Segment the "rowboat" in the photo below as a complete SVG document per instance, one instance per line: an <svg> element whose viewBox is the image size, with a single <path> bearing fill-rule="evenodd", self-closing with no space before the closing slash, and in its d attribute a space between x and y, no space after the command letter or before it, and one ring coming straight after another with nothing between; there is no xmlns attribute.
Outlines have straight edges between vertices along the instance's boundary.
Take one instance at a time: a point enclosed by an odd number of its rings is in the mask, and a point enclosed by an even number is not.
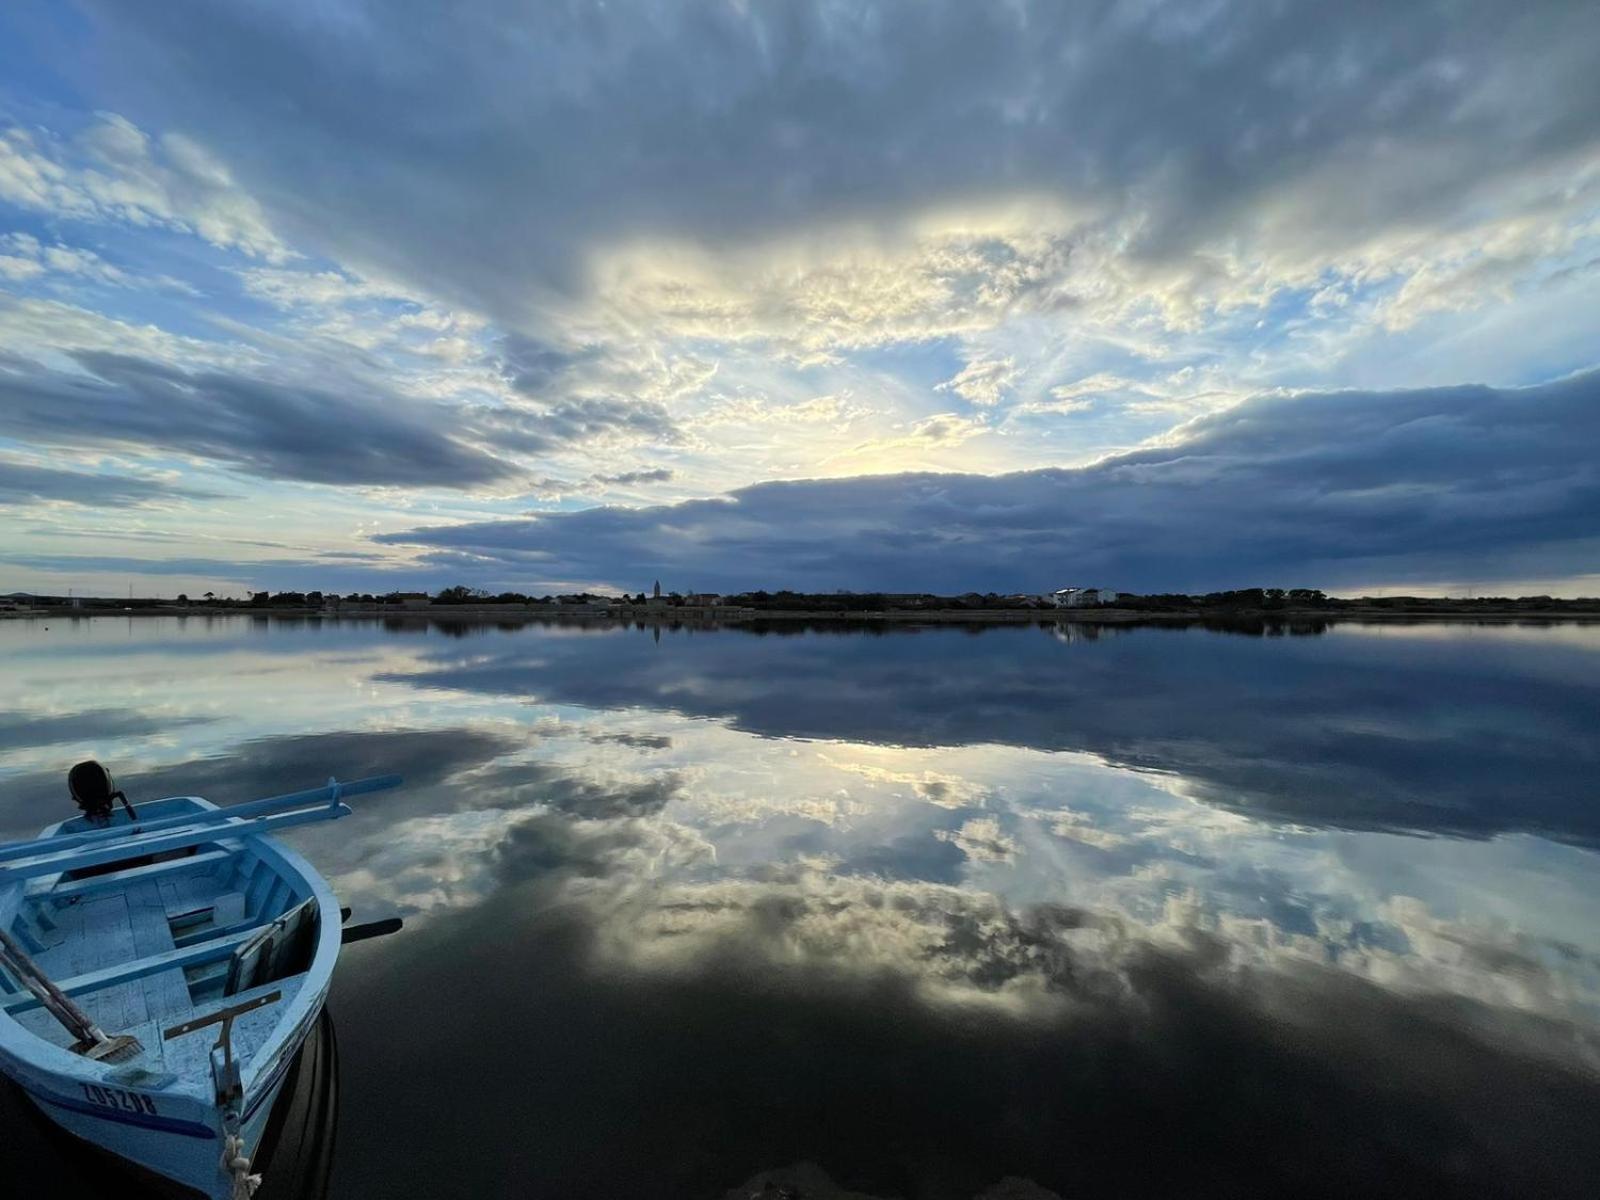
<svg viewBox="0 0 1600 1200"><path fill-rule="evenodd" d="M132 805L82 764L69 777L84 814L48 827L36 839L0 845L0 1070L66 1132L207 1198L248 1200L261 1181L250 1165L284 1079L324 1006L341 943L398 928L397 920L343 931L332 889L305 859L271 836L281 830L349 815L346 798L399 785L398 776L371 777L221 808L197 796L175 797Z"/></svg>

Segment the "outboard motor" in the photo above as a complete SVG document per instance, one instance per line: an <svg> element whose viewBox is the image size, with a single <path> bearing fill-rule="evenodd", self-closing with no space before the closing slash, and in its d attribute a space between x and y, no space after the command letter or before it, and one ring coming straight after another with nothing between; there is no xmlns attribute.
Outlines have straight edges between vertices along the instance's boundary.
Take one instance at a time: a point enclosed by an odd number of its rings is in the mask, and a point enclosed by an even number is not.
<svg viewBox="0 0 1600 1200"><path fill-rule="evenodd" d="M124 793L116 787L110 772L98 761L88 760L77 764L69 771L68 784L72 797L89 821L96 825L106 825L110 822L114 801L120 801L132 823L138 820L137 815Z"/></svg>

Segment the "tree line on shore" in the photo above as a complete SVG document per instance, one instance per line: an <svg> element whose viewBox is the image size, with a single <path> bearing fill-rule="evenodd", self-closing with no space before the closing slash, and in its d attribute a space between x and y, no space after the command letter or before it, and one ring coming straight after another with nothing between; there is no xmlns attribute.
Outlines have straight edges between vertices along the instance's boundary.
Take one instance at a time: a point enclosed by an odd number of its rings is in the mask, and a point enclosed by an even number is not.
<svg viewBox="0 0 1600 1200"><path fill-rule="evenodd" d="M1114 601L1086 607L1155 613L1214 613L1296 611L1328 612L1483 611L1505 612L1600 611L1600 598L1560 599L1544 596L1429 597L1412 595L1337 597L1313 588L1246 588L1204 593L1120 593ZM959 594L864 592L809 592L756 590L716 596L663 593L658 602L668 607L716 607L778 612L853 613L916 611L1055 610L1051 597L1020 593L970 592ZM434 606L590 607L650 604L645 594L566 593L536 595L512 591L494 592L456 584L429 595L417 592L357 593L310 591L252 592L245 600L209 592L195 598L179 593L176 604L188 608L291 610L333 607L403 607L407 601L422 601ZM41 606L135 609L171 607L171 600L152 598L76 598L15 594L10 598Z"/></svg>

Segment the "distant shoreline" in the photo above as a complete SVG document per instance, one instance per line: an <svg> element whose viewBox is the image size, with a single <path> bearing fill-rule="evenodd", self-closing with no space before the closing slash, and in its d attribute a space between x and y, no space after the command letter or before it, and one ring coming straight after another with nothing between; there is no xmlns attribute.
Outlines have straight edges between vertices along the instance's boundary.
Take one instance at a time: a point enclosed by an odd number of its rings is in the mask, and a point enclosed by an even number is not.
<svg viewBox="0 0 1600 1200"><path fill-rule="evenodd" d="M1046 624L1168 625L1207 622L1265 622L1286 624L1316 622L1406 623L1411 622L1504 623L1600 622L1600 611L1576 609L1487 609L1442 607L1437 609L1330 608L1141 610L1112 608L1010 609L769 610L765 609L621 606L606 608L583 606L445 605L414 607L346 606L340 609L174 606L82 608L54 607L0 612L0 620L176 617L182 619L237 618L342 621L456 622L471 621L510 624L545 622L654 624L711 626L777 622L1001 625Z"/></svg>

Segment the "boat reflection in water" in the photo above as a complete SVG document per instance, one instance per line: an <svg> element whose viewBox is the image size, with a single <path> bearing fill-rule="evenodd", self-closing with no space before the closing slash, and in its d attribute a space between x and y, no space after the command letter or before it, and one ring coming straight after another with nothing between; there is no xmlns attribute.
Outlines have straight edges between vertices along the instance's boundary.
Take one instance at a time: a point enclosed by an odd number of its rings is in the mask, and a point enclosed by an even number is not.
<svg viewBox="0 0 1600 1200"><path fill-rule="evenodd" d="M339 1068L337 1041L332 1017L325 1007L296 1057L272 1111L254 1162L265 1178L254 1200L321 1200L328 1195L338 1120ZM0 1077L0 1126L6 1133L0 1144L0 1177L19 1183L34 1183L54 1197L115 1196L123 1200L189 1200L200 1195L65 1132L38 1110L13 1083Z"/></svg>

